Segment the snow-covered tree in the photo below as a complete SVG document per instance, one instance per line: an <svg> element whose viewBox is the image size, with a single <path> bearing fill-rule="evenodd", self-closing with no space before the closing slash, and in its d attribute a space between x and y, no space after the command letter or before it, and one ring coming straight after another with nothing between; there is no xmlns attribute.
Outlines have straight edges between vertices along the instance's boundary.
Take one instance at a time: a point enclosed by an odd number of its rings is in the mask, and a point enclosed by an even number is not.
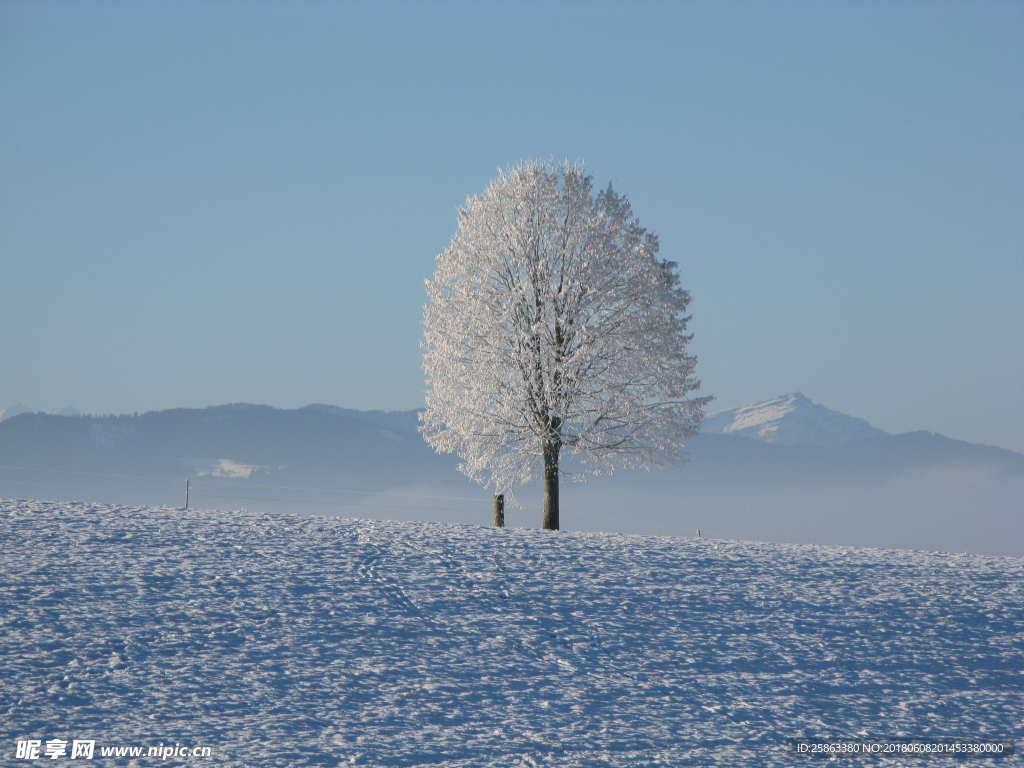
<svg viewBox="0 0 1024 768"><path fill-rule="evenodd" d="M676 263L657 259L658 239L639 225L626 198L609 187L594 196L591 177L578 166L529 162L500 173L483 194L469 197L460 212L455 236L438 260L434 278L425 282L429 300L424 310L427 407L421 418L421 433L436 451L457 453L463 473L500 494L544 472L544 529L559 529L560 458L563 448L579 457L579 465L590 474L607 474L618 468L656 466L676 458L686 441L698 431L708 397L687 397L700 387L694 375L697 358L687 353L688 292L680 286Z"/></svg>

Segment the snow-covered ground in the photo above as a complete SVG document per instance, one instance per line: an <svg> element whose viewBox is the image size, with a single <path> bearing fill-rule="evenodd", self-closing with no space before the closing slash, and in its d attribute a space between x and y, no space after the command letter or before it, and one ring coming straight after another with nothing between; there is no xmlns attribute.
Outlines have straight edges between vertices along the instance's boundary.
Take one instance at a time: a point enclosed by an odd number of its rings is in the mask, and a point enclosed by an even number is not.
<svg viewBox="0 0 1024 768"><path fill-rule="evenodd" d="M174 765L181 760L99 758L102 745L209 745L214 756L191 765L256 766L791 766L817 762L790 753L786 740L798 736L1012 737L1024 736L1024 558L508 529L60 503L4 501L0 503L0 761L5 765ZM95 760L18 760L18 740L95 739ZM861 759L843 765L953 765L953 759ZM971 760L970 765L1019 765L1019 756L999 761Z"/></svg>

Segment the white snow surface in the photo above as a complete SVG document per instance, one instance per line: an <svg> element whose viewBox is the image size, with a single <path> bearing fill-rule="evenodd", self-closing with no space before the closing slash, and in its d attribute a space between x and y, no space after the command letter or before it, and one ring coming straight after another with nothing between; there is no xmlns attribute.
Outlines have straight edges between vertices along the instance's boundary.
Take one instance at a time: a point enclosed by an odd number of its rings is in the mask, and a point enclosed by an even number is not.
<svg viewBox="0 0 1024 768"><path fill-rule="evenodd" d="M97 744L175 744L212 746L214 758L189 764L224 766L793 766L817 761L792 755L786 740L798 736L1011 737L1020 742L1024 725L1024 558L476 527L452 525L9 500L0 502L0 763L32 765L13 759L16 739L95 739ZM173 759L44 760L52 765L177 765ZM907 760L859 759L832 765L908 765ZM970 761L971 766L1020 764L1014 759Z"/></svg>
<svg viewBox="0 0 1024 768"><path fill-rule="evenodd" d="M814 402L802 393L798 392L710 415L703 421L702 432L712 434L738 434L766 442L793 445L829 445L883 436L887 433L874 427L866 420L838 412Z"/></svg>

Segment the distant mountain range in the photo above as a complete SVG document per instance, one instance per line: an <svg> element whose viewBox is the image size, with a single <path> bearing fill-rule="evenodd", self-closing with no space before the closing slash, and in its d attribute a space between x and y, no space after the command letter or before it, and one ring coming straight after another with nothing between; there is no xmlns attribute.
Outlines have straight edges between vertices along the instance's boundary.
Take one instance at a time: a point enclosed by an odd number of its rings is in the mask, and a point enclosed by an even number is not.
<svg viewBox="0 0 1024 768"><path fill-rule="evenodd" d="M23 413L29 413L34 412L33 409L23 403L17 403L0 410L0 422L7 420ZM68 416L75 416L82 415L80 411L72 406L65 407L53 412L57 415Z"/></svg>
<svg viewBox="0 0 1024 768"><path fill-rule="evenodd" d="M999 539L1011 531L1021 532L1020 502L1008 491L1024 485L1024 454L963 442L925 431L893 435L794 393L708 416L701 435L689 443L686 464L651 473L631 472L596 480L588 488L567 484L563 491L565 525L670 533L689 532L696 524L736 537L848 543L828 533L843 530L849 543L864 543L856 518L892 528L894 520L915 520L907 535L936 530L935 518L955 519L957 533L936 541L943 548L960 549L957 543L985 539L973 549L1004 551ZM21 413L0 422L0 497L72 499L153 504L181 504L185 478L191 478L193 504L297 509L365 515L486 521L487 494L459 474L456 457L436 455L417 433L418 412L359 411L323 404L288 410L257 405L237 404L197 409L178 409L120 416L85 416ZM880 534L868 542L883 545L931 545L914 539L894 541ZM536 487L521 493L529 511L536 502ZM522 524L535 524L534 513L523 511ZM574 499L587 509L572 514ZM978 526L985 514L999 520Z"/></svg>

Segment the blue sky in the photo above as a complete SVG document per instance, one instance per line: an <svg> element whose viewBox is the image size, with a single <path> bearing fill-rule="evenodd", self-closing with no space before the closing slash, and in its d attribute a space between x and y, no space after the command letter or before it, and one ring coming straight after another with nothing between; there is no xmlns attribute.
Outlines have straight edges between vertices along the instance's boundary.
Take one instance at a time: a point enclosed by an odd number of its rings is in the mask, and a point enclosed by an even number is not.
<svg viewBox="0 0 1024 768"><path fill-rule="evenodd" d="M602 187L610 179L629 196L642 223L661 237L663 256L679 261L689 290L700 376L722 409L794 390L895 432L920 428L1024 451L1022 184L1024 177L1024 5L993 3L254 3L2 3L0 12L0 340L3 350L0 408L20 400L42 410L72 405L89 412L120 412L243 401L291 407L313 402L386 409L419 407L424 397L419 345L424 281L454 230L457 207L505 166L535 157L584 161Z"/></svg>

